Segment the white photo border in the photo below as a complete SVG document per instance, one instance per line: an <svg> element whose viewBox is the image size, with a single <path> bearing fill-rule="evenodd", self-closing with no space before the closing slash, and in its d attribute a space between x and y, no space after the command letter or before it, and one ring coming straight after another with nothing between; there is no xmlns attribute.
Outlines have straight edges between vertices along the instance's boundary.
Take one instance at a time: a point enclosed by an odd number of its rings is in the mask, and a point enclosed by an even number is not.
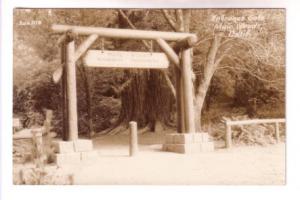
<svg viewBox="0 0 300 200"><path fill-rule="evenodd" d="M126 198L137 199L205 199L237 199L241 200L266 199L295 199L299 198L300 179L299 172L300 166L298 153L299 149L300 134L296 131L299 129L298 122L300 107L300 93L297 87L299 83L300 68L299 59L300 54L298 48L300 32L299 33L300 6L297 0L292 1L268 0L270 1L248 0L205 0L201 1L191 0L176 0L172 1L152 0L136 0L132 1L120 0L99 1L95 0L53 0L49 1L31 0L2 0L1 7L1 44L0 93L1 97L0 106L1 145L0 190L1 200L11 200L24 199L37 200L70 199L74 200L81 199L122 199ZM13 53L12 43L13 29L13 7L44 8L286 8L287 20L287 47L286 51L287 59L287 67L286 71L287 83L286 91L287 101L286 111L287 115L287 186L15 186L12 182L12 143L11 139L12 125L12 73L13 65L12 61Z"/></svg>

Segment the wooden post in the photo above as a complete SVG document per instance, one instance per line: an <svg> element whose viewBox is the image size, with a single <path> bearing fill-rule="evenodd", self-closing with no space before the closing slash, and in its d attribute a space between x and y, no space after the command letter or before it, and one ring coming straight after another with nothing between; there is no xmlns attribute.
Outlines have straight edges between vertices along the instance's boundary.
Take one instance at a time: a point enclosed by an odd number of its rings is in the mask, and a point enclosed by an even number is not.
<svg viewBox="0 0 300 200"><path fill-rule="evenodd" d="M78 139L78 133L77 102L76 80L76 74L75 53L75 44L73 36L68 35L66 47L66 70L67 96L67 100L68 106L67 104L68 116L68 127L67 140L72 141Z"/></svg>
<svg viewBox="0 0 300 200"><path fill-rule="evenodd" d="M130 156L134 156L137 155L138 151L138 142L137 127L137 123L135 121L131 121L129 124L130 128L130 145L129 150Z"/></svg>
<svg viewBox="0 0 300 200"><path fill-rule="evenodd" d="M180 121L181 119L181 124L182 130L181 130L182 132L180 133L185 133L186 131L185 113L185 107L184 92L183 81L182 74L180 71L180 100L181 98L180 103L181 117Z"/></svg>
<svg viewBox="0 0 300 200"><path fill-rule="evenodd" d="M232 144L232 137L231 124L227 123L230 122L226 120L225 125L226 123L226 129L225 144L226 148L229 148L227 149L231 148Z"/></svg>
<svg viewBox="0 0 300 200"><path fill-rule="evenodd" d="M65 64L66 58L66 48L65 41L64 41L61 46L61 55L62 73L62 79L61 83L62 97L62 115L63 121L62 125L63 125L62 139L65 141L67 141L68 126L67 125L68 118L67 111L67 95L66 97L67 91L66 73L66 62Z"/></svg>
<svg viewBox="0 0 300 200"><path fill-rule="evenodd" d="M182 133L183 132L183 128L182 117L183 115L181 107L181 102L182 100L181 95L182 97L181 88L181 73L179 69L177 68L173 69L175 70L176 86L176 109L177 127L177 131L178 133Z"/></svg>
<svg viewBox="0 0 300 200"><path fill-rule="evenodd" d="M46 115L44 124L46 135L49 136L50 134L51 127L51 123L53 115L53 111L48 109L45 111L45 115Z"/></svg>
<svg viewBox="0 0 300 200"><path fill-rule="evenodd" d="M185 126L187 134L188 133L194 133L195 131L194 109L193 100L193 92L192 73L191 53L191 49L187 49L182 51L182 70L183 88L184 108Z"/></svg>
<svg viewBox="0 0 300 200"><path fill-rule="evenodd" d="M275 125L275 134L276 142L279 143L280 141L280 133L279 126L279 122L276 122Z"/></svg>

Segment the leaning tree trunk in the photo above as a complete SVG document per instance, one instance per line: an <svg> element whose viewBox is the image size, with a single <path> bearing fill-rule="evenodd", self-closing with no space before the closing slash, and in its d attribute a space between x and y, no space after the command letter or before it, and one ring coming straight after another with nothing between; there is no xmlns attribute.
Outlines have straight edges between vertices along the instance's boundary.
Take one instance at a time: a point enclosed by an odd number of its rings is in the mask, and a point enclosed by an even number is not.
<svg viewBox="0 0 300 200"><path fill-rule="evenodd" d="M211 80L215 72L218 62L215 61L216 59L217 52L220 45L221 39L221 37L215 36L213 40L212 41L208 54L206 63L203 70L203 75L201 78L200 83L197 89L195 99L195 113L196 127L196 131L201 131L201 115L205 98L211 82Z"/></svg>

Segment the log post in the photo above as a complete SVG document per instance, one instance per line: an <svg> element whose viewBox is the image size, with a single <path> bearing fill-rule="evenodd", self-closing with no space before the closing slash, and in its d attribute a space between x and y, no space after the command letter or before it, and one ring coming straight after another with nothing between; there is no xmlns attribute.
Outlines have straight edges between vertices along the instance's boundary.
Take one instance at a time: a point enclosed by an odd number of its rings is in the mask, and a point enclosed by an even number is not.
<svg viewBox="0 0 300 200"><path fill-rule="evenodd" d="M46 115L44 124L45 130L46 135L49 136L50 134L51 128L51 124L53 115L53 111L48 109L45 111L45 115Z"/></svg>
<svg viewBox="0 0 300 200"><path fill-rule="evenodd" d="M275 125L275 134L276 142L279 143L280 141L280 133L279 126L279 122L276 122Z"/></svg>
<svg viewBox="0 0 300 200"><path fill-rule="evenodd" d="M226 131L225 140L225 145L227 149L231 148L232 146L232 138L231 123L230 125L228 120L227 119L225 123L226 127Z"/></svg>
<svg viewBox="0 0 300 200"><path fill-rule="evenodd" d="M66 49L65 40L61 45L61 55L62 73L62 79L61 84L62 96L61 100L62 104L62 122L63 127L62 138L65 141L67 141L68 126L67 125L68 118L67 109L67 90L66 73L66 62L65 64L66 58Z"/></svg>
<svg viewBox="0 0 300 200"><path fill-rule="evenodd" d="M137 122L133 121L132 120L129 124L130 128L130 143L129 152L130 156L134 156L137 155L138 151L138 141L137 126Z"/></svg>
<svg viewBox="0 0 300 200"><path fill-rule="evenodd" d="M181 117L180 121L181 119L181 124L182 132L180 133L185 133L186 131L185 113L185 106L184 95L183 80L181 72L180 73L180 100L181 98L180 103Z"/></svg>
<svg viewBox="0 0 300 200"><path fill-rule="evenodd" d="M179 69L177 68L173 69L175 70L176 86L176 110L177 128L177 132L179 133L183 133L184 131L184 127L183 120L181 119L185 119L183 117L184 114L182 112L182 99L181 82L181 73Z"/></svg>
<svg viewBox="0 0 300 200"><path fill-rule="evenodd" d="M77 108L77 101L76 80L76 74L75 45L74 36L70 35L68 35L66 47L66 72L67 96L68 124L67 141L72 141L78 139L78 127Z"/></svg>
<svg viewBox="0 0 300 200"><path fill-rule="evenodd" d="M185 128L187 133L194 133L195 131L194 109L193 102L193 93L192 72L191 53L191 49L186 49L188 50L184 50L181 52L182 58L182 69L183 89L184 108Z"/></svg>

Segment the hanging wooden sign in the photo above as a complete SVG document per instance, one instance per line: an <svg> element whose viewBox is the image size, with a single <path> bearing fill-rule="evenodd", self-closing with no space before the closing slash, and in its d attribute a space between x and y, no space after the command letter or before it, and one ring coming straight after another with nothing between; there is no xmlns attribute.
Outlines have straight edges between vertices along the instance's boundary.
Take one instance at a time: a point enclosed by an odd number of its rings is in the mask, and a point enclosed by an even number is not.
<svg viewBox="0 0 300 200"><path fill-rule="evenodd" d="M83 59L85 66L90 67L113 68L137 68L144 69L148 68L155 69L164 69L169 67L169 61L167 57L164 53L139 52L121 51L115 51L89 50L86 54Z"/></svg>

